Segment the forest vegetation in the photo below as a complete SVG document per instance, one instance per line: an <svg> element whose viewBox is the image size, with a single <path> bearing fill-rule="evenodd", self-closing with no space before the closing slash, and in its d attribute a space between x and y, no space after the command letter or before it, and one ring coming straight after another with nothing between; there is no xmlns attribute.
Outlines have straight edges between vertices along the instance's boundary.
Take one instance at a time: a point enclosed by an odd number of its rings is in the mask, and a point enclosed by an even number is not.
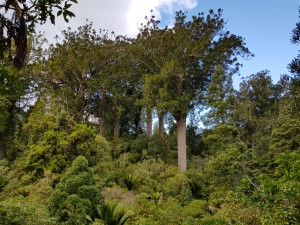
<svg viewBox="0 0 300 225"><path fill-rule="evenodd" d="M222 10L200 13L189 18L185 12L177 11L173 26L162 28L154 16L147 17L135 38L114 34L102 29L96 30L90 22L74 30L70 28L62 32L60 41L55 44L45 45L47 41L42 35L35 32L36 23L44 23L49 19L54 24L57 17L63 16L66 21L75 16L71 9L76 0L5 0L0 9L13 12L12 19L0 13L0 225L101 225L121 225L125 224L156 225L264 224L300 224L300 55L296 56L288 66L290 74L283 75L275 84L268 69L244 77L236 90L233 86L233 75L239 73L239 58L251 59L253 55L242 37L230 33L226 28L226 22L222 16ZM291 42L295 44L300 44L300 21L292 32Z"/></svg>

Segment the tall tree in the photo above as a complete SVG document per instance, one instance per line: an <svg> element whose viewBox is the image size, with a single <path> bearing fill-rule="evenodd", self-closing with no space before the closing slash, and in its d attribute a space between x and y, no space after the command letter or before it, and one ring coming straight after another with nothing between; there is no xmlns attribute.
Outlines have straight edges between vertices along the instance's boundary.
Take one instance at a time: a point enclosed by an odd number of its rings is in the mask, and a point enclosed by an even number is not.
<svg viewBox="0 0 300 225"><path fill-rule="evenodd" d="M288 66L289 69L291 73L295 75L299 80L300 78L300 54L298 54L292 61ZM293 29L292 34L291 42L298 45L300 42L300 22L297 22L296 25L297 26ZM299 9L299 14L300 12L300 7Z"/></svg>
<svg viewBox="0 0 300 225"><path fill-rule="evenodd" d="M205 99L207 104L210 108L209 112L207 113L207 117L205 121L208 125L218 126L221 123L225 123L232 122L231 118L232 116L233 107L235 99L234 98L234 90L232 84L232 77L225 74L224 69L219 65L216 69L216 71L212 74L211 83L208 88L206 99Z"/></svg>
<svg viewBox="0 0 300 225"><path fill-rule="evenodd" d="M276 124L270 122L273 118L277 118L278 114L278 105L274 103L276 103L278 98L276 89L272 82L270 74L269 76L269 71L262 71L248 77L241 82L239 91L236 94L236 100L233 112L234 121L236 125L240 128L241 135L243 140L253 149L251 150L256 150L257 143L262 142L257 140L270 135L272 131L272 126ZM270 141L265 141L266 143Z"/></svg>
<svg viewBox="0 0 300 225"><path fill-rule="evenodd" d="M142 74L142 81L143 95L140 104L146 108L146 136L149 137L152 135L152 113L157 104L158 89L156 82L156 75L159 73L170 54L169 46L165 43L167 43L165 32L166 33L167 29L159 29L159 21L152 15L150 18L146 17L146 23L140 27L140 32L135 42L134 43L136 48L135 54L138 59ZM157 109L160 120L159 127L160 132L160 136L162 136L163 126L163 122L162 118L166 112Z"/></svg>
<svg viewBox="0 0 300 225"><path fill-rule="evenodd" d="M106 54L104 52L106 48L107 55L106 59L101 60L107 62L105 65L95 70L93 78L92 88L98 97L94 109L96 114L102 121L101 127L106 129L106 133L111 132L115 140L119 140L118 139L124 126L128 126L129 118L125 115L129 112L134 113L136 108L135 103L136 99L139 94L137 87L138 79L137 74L133 71L135 70L134 59L131 53L131 39L123 36L117 36L103 45L102 54ZM109 124L113 124L113 126L109 126ZM104 135L105 131L101 134Z"/></svg>
<svg viewBox="0 0 300 225"><path fill-rule="evenodd" d="M18 70L12 67L2 67L0 64L0 158L5 157L8 142L13 140L18 130L17 128L21 128L20 122L21 116L27 106L28 97L30 98L29 90L30 82L29 75L30 71L27 69L22 70Z"/></svg>
<svg viewBox="0 0 300 225"><path fill-rule="evenodd" d="M179 167L182 171L186 171L187 167L186 158L186 118L190 110L202 101L217 65L221 66L232 73L238 70L237 56L250 56L250 51L246 48L242 38L225 31L225 21L221 18L222 10L214 13L212 9L206 17L202 12L192 17L192 21L187 21L186 14L180 11L176 14L174 26L171 28L165 28L163 38L159 40L168 47L169 56L164 59L162 68L156 76L158 92L157 109L163 111L170 111L177 122L178 146L178 163Z"/></svg>
<svg viewBox="0 0 300 225"><path fill-rule="evenodd" d="M289 67L291 73L294 75L294 79L292 80L291 89L291 93L293 96L293 102L294 106L293 108L297 110L295 111L299 111L300 107L300 93L299 89L300 85L300 54L298 54L292 61L288 66L288 69ZM293 29L292 34L291 42L294 44L298 45L300 42L300 23L299 21L296 25L295 29ZM300 7L299 9L299 14L300 12Z"/></svg>
<svg viewBox="0 0 300 225"><path fill-rule="evenodd" d="M79 28L78 31L66 30L68 31L63 31L64 39L61 43L57 43L56 45L52 45L48 51L49 55L42 65L41 72L37 75L39 84L42 90L51 88L53 93L61 100L61 104L64 105L66 111L77 121L82 121L87 118L91 112L91 108L89 105L93 98L96 92L93 88L93 80L97 71L102 71L105 66L110 63L109 53L105 44L108 40L108 35L106 31L101 31L98 33L92 28L92 24L88 24Z"/></svg>

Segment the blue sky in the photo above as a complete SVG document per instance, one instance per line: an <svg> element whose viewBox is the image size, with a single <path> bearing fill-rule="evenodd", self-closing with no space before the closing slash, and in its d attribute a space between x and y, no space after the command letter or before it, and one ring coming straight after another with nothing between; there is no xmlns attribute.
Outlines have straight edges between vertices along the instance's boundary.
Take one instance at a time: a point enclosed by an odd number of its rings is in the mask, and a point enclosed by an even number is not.
<svg viewBox="0 0 300 225"><path fill-rule="evenodd" d="M56 26L48 24L39 27L40 31L45 31L46 36L51 42L55 41L53 37L61 31L69 26L75 29L79 26L84 25L87 19L93 22L94 28L98 29L103 28L120 34L132 36L136 35L138 24L144 21L144 17L153 9L155 14L162 22L162 24L170 24L176 10L188 11L189 16L195 15L199 12L207 13L211 9L217 10L219 8L223 8L223 17L227 22L227 30L232 33L243 37L249 50L256 56L249 60L239 60L244 65L240 71L240 76L235 76L234 81L235 87L237 87L241 77L245 77L263 70L269 70L274 82L277 82L281 74L289 74L287 67L288 64L298 53L299 46L293 45L290 41L292 29L294 29L296 23L300 21L298 11L300 4L300 0L197 0L112 0L108 1L104 0L78 0L78 5L71 7L76 15L67 25L61 18L57 20Z"/></svg>
<svg viewBox="0 0 300 225"><path fill-rule="evenodd" d="M223 17L227 22L227 30L234 34L241 36L245 39L246 44L249 49L256 56L248 60L239 60L244 65L240 71L240 76L234 76L235 86L237 88L241 77L245 77L263 70L269 70L273 80L273 82L277 82L282 74L289 74L287 66L298 53L299 46L293 45L290 41L292 30L295 28L296 22L300 21L298 11L300 4L300 0L251 0L246 1L240 0L198 0L196 7L191 10L187 10L189 15L195 15L199 12L207 13L209 9L217 10L219 8L223 9ZM163 13L162 20L169 20L172 16Z"/></svg>

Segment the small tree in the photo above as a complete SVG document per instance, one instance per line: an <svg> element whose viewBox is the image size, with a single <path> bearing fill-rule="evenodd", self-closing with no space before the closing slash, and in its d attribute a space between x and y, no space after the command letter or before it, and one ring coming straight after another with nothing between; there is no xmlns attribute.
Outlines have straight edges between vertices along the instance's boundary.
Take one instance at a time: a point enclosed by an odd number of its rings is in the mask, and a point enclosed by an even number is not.
<svg viewBox="0 0 300 225"><path fill-rule="evenodd" d="M93 173L92 169L88 166L88 162L83 156L79 156L74 160L72 165L66 172L62 177L60 181L57 185L53 194L50 201L50 212L57 220L61 224L79 225L88 224L87 218L94 218L97 214L96 209L101 200L100 191L95 185L95 181L93 177Z"/></svg>

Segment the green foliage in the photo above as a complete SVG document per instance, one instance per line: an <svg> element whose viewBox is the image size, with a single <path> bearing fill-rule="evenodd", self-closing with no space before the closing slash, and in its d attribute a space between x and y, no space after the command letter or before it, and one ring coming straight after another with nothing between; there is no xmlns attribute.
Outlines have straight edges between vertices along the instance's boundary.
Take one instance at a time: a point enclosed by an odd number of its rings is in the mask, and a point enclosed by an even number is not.
<svg viewBox="0 0 300 225"><path fill-rule="evenodd" d="M190 124L192 125L187 125L187 137L186 135L187 142L187 146L189 151L188 153L192 155L202 155L204 152L204 145L202 135L203 134L198 131L197 132L198 127L194 125Z"/></svg>
<svg viewBox="0 0 300 225"><path fill-rule="evenodd" d="M4 225L54 225L53 221L50 219L48 214L46 210L44 210L44 206L38 203L31 203L27 201L27 199L21 196L14 197L8 198L0 203L0 223Z"/></svg>
<svg viewBox="0 0 300 225"><path fill-rule="evenodd" d="M202 220L201 223L203 225L224 225L231 224L225 220L221 218L215 217L211 216L213 217L208 217Z"/></svg>
<svg viewBox="0 0 300 225"><path fill-rule="evenodd" d="M32 65L19 71L7 66L1 55L0 82L0 149L6 151L7 160L0 161L0 224L7 225L89 224L100 225L128 224L149 225L172 224L177 225L224 224L298 224L300 220L299 201L300 192L299 79L283 76L275 86L268 71L262 71L243 79L237 92L232 87L232 76L239 68L236 56L251 56L242 39L225 31L225 22L220 12L210 11L206 17L202 12L188 21L186 14L180 11L176 14L174 26L161 29L154 17L148 18L147 24L141 26L138 37L130 40L122 36L110 38L107 31L96 32L89 23L75 31L68 30L63 32L63 41L53 45L44 53L37 49L37 57L31 61ZM143 133L141 116L144 110L155 110L159 116L166 114L169 118L169 126L163 138L156 133L151 137L146 137ZM189 169L183 174L177 167L176 160L178 145L185 146L177 136L186 132ZM65 19L74 14L64 11L71 7L67 1L56 1L56 5L48 5L43 16L34 19L43 23L46 18L55 19L49 10L56 8ZM21 95L39 94L33 106L25 113L19 106L26 103ZM204 103L209 106L204 129L200 128L196 119ZM4 2L17 13L21 0ZM190 119L186 131L184 126L189 112ZM44 2L36 1L37 7ZM96 128L102 136L96 134Z"/></svg>
<svg viewBox="0 0 300 225"><path fill-rule="evenodd" d="M139 159L141 159L143 155L143 151L148 149L148 140L145 136L141 135L139 135L132 143L130 146L131 150L132 151L138 154L139 155Z"/></svg>
<svg viewBox="0 0 300 225"><path fill-rule="evenodd" d="M169 198L168 198L160 204L158 205L153 205L150 209L151 217L147 220L146 220L144 224L153 224L158 225L162 223L167 224L172 224L176 225L183 224L194 224L191 222L196 220L191 216L188 216L184 209L180 204L177 199L171 197Z"/></svg>
<svg viewBox="0 0 300 225"><path fill-rule="evenodd" d="M109 155L110 153L110 146L104 138L96 135L92 128L85 124L68 124L64 125L63 121L69 118L65 115L59 115L56 117L50 114L46 114L45 117L35 113L30 116L30 118L24 129L31 132L29 136L31 141L29 143L30 149L26 159L25 167L27 171L31 171L34 177L38 178L43 176L45 170L49 170L55 173L62 173L70 163L70 161L79 155L85 156L88 160L91 167L102 161L106 161L110 159ZM33 123L32 119L36 119L37 114L40 118L39 123Z"/></svg>
<svg viewBox="0 0 300 225"><path fill-rule="evenodd" d="M149 140L148 145L148 151L149 155L155 157L163 159L165 159L167 154L167 143L161 138L160 138L158 134L154 134Z"/></svg>
<svg viewBox="0 0 300 225"><path fill-rule="evenodd" d="M72 165L61 178L59 183L56 185L55 190L51 198L49 208L52 216L56 218L58 222L65 224L88 224L87 216L94 218L96 215L96 209L100 202L101 198L99 189L95 185L95 181L93 177L93 173L92 169L88 166L88 162L83 156L79 156L73 161Z"/></svg>
<svg viewBox="0 0 300 225"><path fill-rule="evenodd" d="M234 189L239 183L239 181L243 176L243 167L244 161L248 159L245 156L245 145L237 146L230 147L215 155L210 157L204 169L205 173L205 177L208 179L210 186L211 190L221 190L225 191Z"/></svg>
<svg viewBox="0 0 300 225"><path fill-rule="evenodd" d="M158 134L154 134L151 138L148 138L142 135L140 135L135 139L132 142L130 146L131 150L130 152L131 154L131 162L136 162L140 160L142 160L150 156L151 157L162 158L163 160L166 156L168 152L167 151L167 146L168 148L166 141L161 139Z"/></svg>
<svg viewBox="0 0 300 225"><path fill-rule="evenodd" d="M203 142L205 146L207 146L208 150L207 154L214 154L219 152L237 142L240 140L239 133L237 128L233 126L225 124L220 124L220 125L215 128L216 129L208 130L204 130L203 133Z"/></svg>
<svg viewBox="0 0 300 225"><path fill-rule="evenodd" d="M144 192L149 194L150 195L155 192L160 191L161 191L161 187L159 185L158 180L161 172L162 172L165 165L164 165L163 161L162 161L158 159L150 158L148 159L143 161L137 164L133 164L128 166L127 169L127 173L132 175L134 177L135 181L135 187L134 189L140 193Z"/></svg>
<svg viewBox="0 0 300 225"><path fill-rule="evenodd" d="M0 163L0 172L1 170L0 175L0 192L1 192L8 182L7 179L7 174L9 171L10 170L9 165L7 160L1 160Z"/></svg>
<svg viewBox="0 0 300 225"><path fill-rule="evenodd" d="M10 77L7 71L1 67L0 68L0 79L1 83L0 90L1 97L0 98L0 133L2 133L5 131L6 127L7 120L9 116L9 111L8 113L9 108L11 105L12 104L9 98L10 97L7 90L10 85L13 85L13 81L10 81Z"/></svg>
<svg viewBox="0 0 300 225"><path fill-rule="evenodd" d="M224 68L220 65L218 65L214 73L212 74L211 83L208 88L208 94L206 97L207 104L211 107L210 111L207 114L207 118L205 121L206 124L215 126L221 123L231 122L231 115L233 107L234 101L234 92L232 84L232 77L227 75Z"/></svg>
<svg viewBox="0 0 300 225"><path fill-rule="evenodd" d="M1 224L6 225L20 224L24 224L24 221L27 225L28 223L28 219L33 215L34 209L34 208L27 204L26 203L22 197L17 197L19 198L15 198L7 199L7 200L0 203L0 220Z"/></svg>
<svg viewBox="0 0 300 225"><path fill-rule="evenodd" d="M178 134L178 164L182 171L186 171L186 135L186 117L190 110L198 106L203 102L203 98L212 80L212 74L216 69L217 65L228 69L231 74L237 71L239 67L236 56L238 55L247 56L251 55L248 49L246 48L242 38L224 31L225 27L225 22L222 18L222 11L220 8L216 13L211 9L206 17L203 13L193 16L191 20L187 22L187 17L185 13L181 11L176 12L173 28L158 29L159 21L155 21L154 17L149 20L147 24L141 27L137 42L141 51L147 51L148 44L154 42L159 43L151 46L152 53L148 55L143 55L142 62L151 73L147 73L143 76L144 102L147 108L151 108L156 107L159 113L170 112L177 122ZM153 57L153 53L157 53L156 57ZM172 52L172 54L166 54L166 52Z"/></svg>
<svg viewBox="0 0 300 225"><path fill-rule="evenodd" d="M241 198L245 205L254 205L258 207L262 210L262 214L258 219L261 223L270 224L298 224L300 213L298 205L298 201L300 182L299 165L300 159L299 154L299 150L291 152L287 151L276 156L275 159L276 166L271 175L263 174L256 177L255 180L247 179L243 180L239 188L241 192Z"/></svg>
<svg viewBox="0 0 300 225"><path fill-rule="evenodd" d="M173 197L177 199L178 199L179 203L183 206L187 205L192 199L192 194L190 189L189 188L189 181L185 174L180 173L176 173L175 176L173 176L169 178L167 178L164 187L163 185L163 190L166 196L169 197Z"/></svg>
<svg viewBox="0 0 300 225"><path fill-rule="evenodd" d="M299 65L299 55L296 56L288 66L291 73L295 75L296 76L294 77L299 79L300 70ZM294 44L299 44L300 40L300 24L298 21L296 25L296 26L292 31L292 35L291 42Z"/></svg>
<svg viewBox="0 0 300 225"><path fill-rule="evenodd" d="M76 15L68 9L73 5L71 4L77 3L77 0L55 0L47 2L42 0L38 0L34 2L30 1L16 0L5 0L2 6L5 10L4 14L1 13L1 19L0 21L2 25L0 31L1 35L0 48L0 61L7 57L7 61L12 61L12 56L14 60L14 66L20 68L24 67L27 62L28 48L27 37L30 34L35 32L35 27L38 23L42 24L46 23L49 18L51 23L55 25L55 20L57 16L63 15L64 20L68 23L68 19ZM13 39L16 47L14 58L12 55L12 48L13 50L11 43ZM12 20L9 16L7 19L7 15L14 15ZM57 12L56 16L54 12ZM9 11L9 13L5 12Z"/></svg>
<svg viewBox="0 0 300 225"><path fill-rule="evenodd" d="M53 113L48 113L43 110L40 109L46 105L42 104L37 104L35 108L28 119L27 123L24 124L23 129L24 133L26 133L27 143L30 144L38 142L42 140L45 133L46 132L50 130L55 129L59 127L59 125L57 122L57 117L52 114Z"/></svg>
<svg viewBox="0 0 300 225"><path fill-rule="evenodd" d="M291 151L294 150L298 150L300 147L300 120L298 119L286 118L283 122L278 128L273 130L272 135L272 142L271 149L272 149L274 153L279 153L283 152L287 150Z"/></svg>
<svg viewBox="0 0 300 225"><path fill-rule="evenodd" d="M8 147L9 149L9 142L13 142L13 141L21 126L21 120L23 112L22 108L16 105L17 101L27 100L26 98L21 96L26 93L26 89L29 85L30 82L25 74L10 67L3 67L3 65L0 65L0 134L1 138L0 143L0 148L1 160L5 154L7 155L9 160L15 159L17 155L14 151L9 152Z"/></svg>
<svg viewBox="0 0 300 225"><path fill-rule="evenodd" d="M197 169L190 169L185 173L188 179L188 183L192 194L194 199L207 199L208 197L208 189L209 185L208 180L206 177L205 173Z"/></svg>
<svg viewBox="0 0 300 225"><path fill-rule="evenodd" d="M194 218L201 218L205 217L208 213L208 206L207 201L203 200L194 200L188 204L184 209L186 213Z"/></svg>
<svg viewBox="0 0 300 225"><path fill-rule="evenodd" d="M132 190L135 185L135 180L133 176L131 175L127 175L124 179L124 183L129 191Z"/></svg>
<svg viewBox="0 0 300 225"><path fill-rule="evenodd" d="M266 153L270 139L270 135L273 129L276 125L279 111L277 102L280 98L277 85L272 84L272 80L269 71L261 71L261 72L248 76L241 82L239 90L235 95L236 100L233 109L232 115L234 124L238 125L241 138L247 145L248 147L262 155ZM265 145L261 144L265 141Z"/></svg>
<svg viewBox="0 0 300 225"><path fill-rule="evenodd" d="M126 211L122 208L115 202L111 202L109 203L105 203L98 207L99 218L103 220L105 225L122 225L126 224L126 222L130 217L130 215L126 213Z"/></svg>

